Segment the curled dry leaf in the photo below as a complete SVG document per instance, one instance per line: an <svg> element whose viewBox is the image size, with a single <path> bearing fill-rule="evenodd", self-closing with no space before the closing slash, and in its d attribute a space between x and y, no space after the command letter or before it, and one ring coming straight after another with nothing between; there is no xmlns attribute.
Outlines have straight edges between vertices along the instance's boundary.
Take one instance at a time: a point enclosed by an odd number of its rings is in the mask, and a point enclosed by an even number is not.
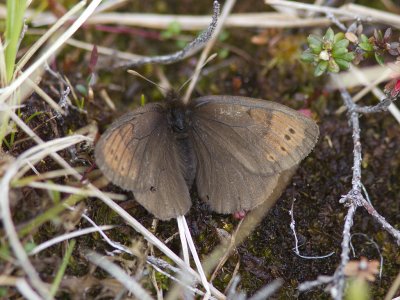
<svg viewBox="0 0 400 300"><path fill-rule="evenodd" d="M349 277L356 277L360 279L367 280L371 282L375 281L376 277L376 274L380 273L379 272L379 261L375 260L368 261L368 259L364 257L361 257L360 260L354 260L347 263L344 270L344 274Z"/></svg>
<svg viewBox="0 0 400 300"><path fill-rule="evenodd" d="M358 37L352 32L346 32L345 34L345 38L351 42L352 43L357 44L358 42Z"/></svg>

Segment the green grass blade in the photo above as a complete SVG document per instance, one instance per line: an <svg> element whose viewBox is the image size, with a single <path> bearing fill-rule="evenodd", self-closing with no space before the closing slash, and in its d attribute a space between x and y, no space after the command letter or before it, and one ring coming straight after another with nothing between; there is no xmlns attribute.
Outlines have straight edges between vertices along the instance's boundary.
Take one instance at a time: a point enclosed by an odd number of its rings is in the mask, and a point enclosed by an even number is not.
<svg viewBox="0 0 400 300"><path fill-rule="evenodd" d="M71 240L69 244L65 254L61 265L52 284L50 291L50 295L54 297L59 288L62 279L69 262L71 256L76 243L76 240Z"/></svg>
<svg viewBox="0 0 400 300"><path fill-rule="evenodd" d="M18 48L18 44L20 39L21 32L24 22L24 15L26 7L26 0L7 0L6 28L5 37L5 51L6 69L7 81L8 83L12 80Z"/></svg>

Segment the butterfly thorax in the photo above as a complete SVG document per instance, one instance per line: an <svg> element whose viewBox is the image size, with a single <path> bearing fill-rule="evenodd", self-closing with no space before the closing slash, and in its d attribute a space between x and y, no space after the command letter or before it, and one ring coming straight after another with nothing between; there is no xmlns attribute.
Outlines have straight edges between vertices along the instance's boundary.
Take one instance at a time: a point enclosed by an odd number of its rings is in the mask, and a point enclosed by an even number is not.
<svg viewBox="0 0 400 300"><path fill-rule="evenodd" d="M179 136L183 138L187 138L188 127L187 114L185 105L181 101L179 97L173 92L171 92L166 96L167 106L166 104L168 118L168 122L171 129Z"/></svg>
<svg viewBox="0 0 400 300"><path fill-rule="evenodd" d="M182 108L178 107L171 107L168 113L168 120L171 127L174 132L180 134L180 133L184 134L187 133L187 123L185 119L185 112Z"/></svg>

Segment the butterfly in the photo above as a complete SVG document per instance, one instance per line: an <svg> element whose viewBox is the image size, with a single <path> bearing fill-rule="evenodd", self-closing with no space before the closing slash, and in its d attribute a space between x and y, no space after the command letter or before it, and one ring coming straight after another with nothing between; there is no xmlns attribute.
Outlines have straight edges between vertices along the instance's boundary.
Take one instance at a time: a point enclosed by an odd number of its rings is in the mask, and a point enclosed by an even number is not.
<svg viewBox="0 0 400 300"><path fill-rule="evenodd" d="M292 172L296 167L313 149L319 137L319 128L313 120L290 108L281 104L265 100L238 96L205 96L194 99L185 106L176 94L170 92L163 103L149 103L122 116L111 125L100 138L95 148L95 156L97 164L106 177L112 182L126 190L132 191L136 200L158 219L167 220L187 213L191 206L190 189L195 183L200 199L208 204L209 208L218 213L231 213L241 210L251 210L266 201L275 202L283 188L279 185L285 175Z"/></svg>

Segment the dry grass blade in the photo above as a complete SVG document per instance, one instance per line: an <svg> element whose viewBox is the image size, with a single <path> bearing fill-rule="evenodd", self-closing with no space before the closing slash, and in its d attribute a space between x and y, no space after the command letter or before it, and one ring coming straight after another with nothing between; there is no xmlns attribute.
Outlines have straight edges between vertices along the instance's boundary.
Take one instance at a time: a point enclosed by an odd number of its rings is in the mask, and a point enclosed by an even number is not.
<svg viewBox="0 0 400 300"><path fill-rule="evenodd" d="M49 29L43 34L35 44L30 47L28 51L21 59L18 63L17 66L17 71L22 70L26 64L32 57L42 45L44 45L47 40L59 29L74 15L80 11L85 5L86 4L83 0L73 7L62 17Z"/></svg>
<svg viewBox="0 0 400 300"><path fill-rule="evenodd" d="M187 104L199 77L201 72L201 70L208 58L210 52L215 43L216 39L218 35L222 29L226 20L232 9L235 3L235 0L228 0L225 4L219 18L218 23L214 31L213 35L203 50L197 63L196 68L192 77L192 79L186 91L184 96L182 98L184 104Z"/></svg>
<svg viewBox="0 0 400 300"><path fill-rule="evenodd" d="M179 266L187 271L192 276L193 276L200 281L201 279L200 275L192 269L188 267L182 259L181 259L170 249L156 237L145 227L121 207L118 205L106 195L99 190L98 188L91 184L87 184L87 188L91 190L94 196L100 199L126 221L128 225L129 225L142 235L151 243L157 247ZM44 142L24 123L20 119L15 113L11 112L11 117L23 131L24 131L43 147ZM52 153L51 155L55 160L59 164L71 173L77 180L81 180L82 176L77 172L61 157L56 153ZM224 298L223 294L213 287L212 286L211 292L219 297Z"/></svg>
<svg viewBox="0 0 400 300"><path fill-rule="evenodd" d="M339 8L335 8L317 5L302 3L294 1L278 0L265 0L265 3L272 6L282 6L292 8L298 10L304 10L312 12L317 12L326 14L330 14L338 16L344 16L354 19L352 20L359 19L360 21L373 22L377 22L388 25L396 27L400 27L400 21L398 15L367 7L355 4L347 4Z"/></svg>
<svg viewBox="0 0 400 300"><path fill-rule="evenodd" d="M65 193L74 194L80 195L88 197L93 197L97 194L85 188L78 188L70 186L51 183L33 182L26 184L29 186L35 188L43 189L48 190L57 191ZM122 201L126 200L126 196L121 194L109 193L104 193L113 200Z"/></svg>
<svg viewBox="0 0 400 300"><path fill-rule="evenodd" d="M86 228L65 234L62 235L49 240L37 246L30 252L29 253L30 256L35 255L44 250L50 247L67 240L77 237L85 235L96 232L109 230L115 228L115 226L109 225L102 225L104 226L92 227Z"/></svg>
<svg viewBox="0 0 400 300"><path fill-rule="evenodd" d="M149 300L153 299L146 290L142 288L142 287L135 279L124 272L121 268L107 260L107 258L99 255L93 252L86 254L86 256L91 262L100 267L111 275L116 279L123 284L123 286L131 292L138 299Z"/></svg>
<svg viewBox="0 0 400 300"><path fill-rule="evenodd" d="M352 66L351 71L355 77L356 76L365 86L368 86L370 83L365 77L363 73L357 68ZM397 106L393 103L391 103L388 109L389 111L397 121L398 122L400 123L400 111ZM386 96L382 91L382 90L377 87L376 87L372 89L372 91L375 97L381 101L386 98Z"/></svg>
<svg viewBox="0 0 400 300"><path fill-rule="evenodd" d="M0 96L0 103L6 101L18 87L20 87L25 80L41 66L61 47L65 44L65 41L69 39L81 26L89 17L93 13L96 8L101 2L101 0L93 0L88 6L70 27L55 41L52 44L29 68L25 70L25 72L10 84L3 92Z"/></svg>
<svg viewBox="0 0 400 300"><path fill-rule="evenodd" d="M16 286L19 291L26 299L31 300L42 300L43 298L38 295L29 285L25 279L18 279L16 282Z"/></svg>
<svg viewBox="0 0 400 300"><path fill-rule="evenodd" d="M29 161L33 163L52 153L71 146L82 141L87 140L87 138L82 136L71 136L65 138L57 139L34 147L28 150L23 154L19 156L7 170L0 182L0 210L5 230L9 239L10 245L20 264L28 276L32 284L40 293L42 297L47 298L49 294L47 289L41 280L34 267L30 262L22 244L18 237L18 235L12 220L9 201L9 190L11 181L17 173L19 169Z"/></svg>

